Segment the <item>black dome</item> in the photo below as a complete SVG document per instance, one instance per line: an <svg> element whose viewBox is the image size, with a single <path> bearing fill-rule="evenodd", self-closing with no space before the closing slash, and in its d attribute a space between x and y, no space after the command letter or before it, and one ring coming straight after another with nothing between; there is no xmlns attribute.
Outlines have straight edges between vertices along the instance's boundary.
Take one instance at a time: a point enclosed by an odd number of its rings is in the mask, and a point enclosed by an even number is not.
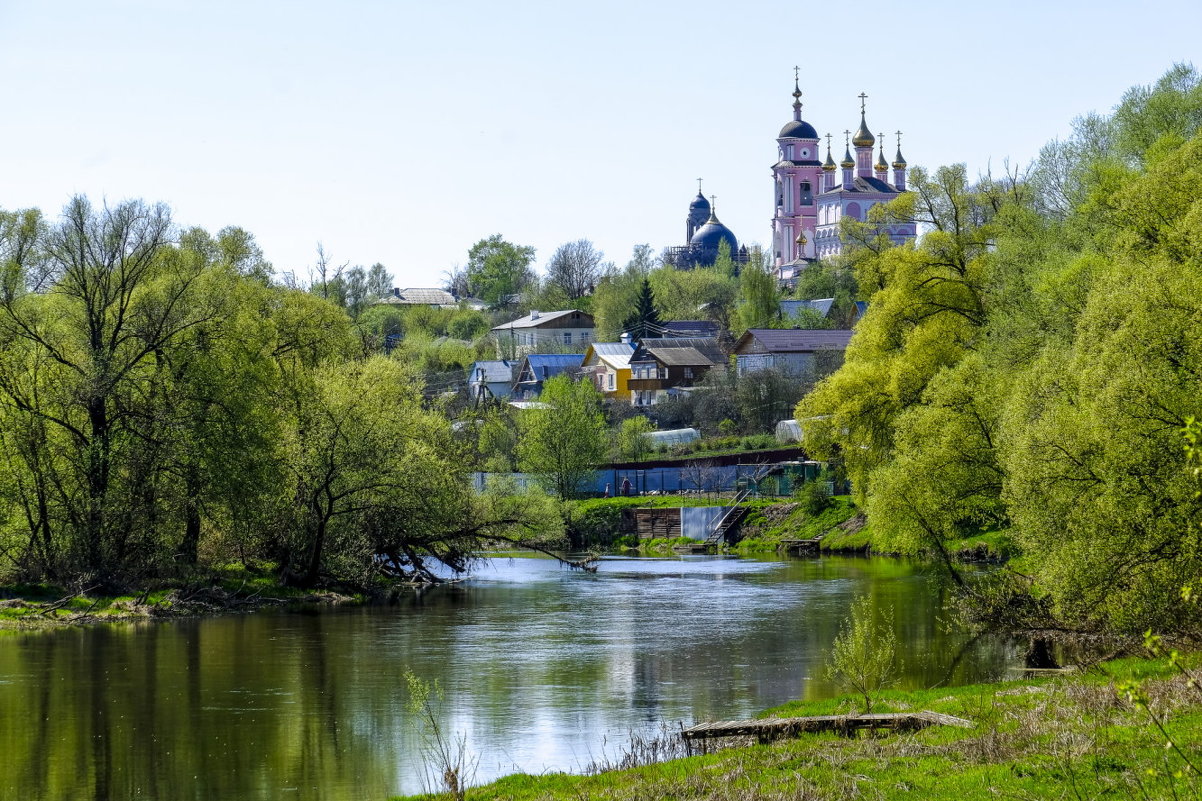
<svg viewBox="0 0 1202 801"><path fill-rule="evenodd" d="M778 138L795 138L818 139L818 135L813 126L804 121L793 120L786 124L781 130Z"/></svg>
<svg viewBox="0 0 1202 801"><path fill-rule="evenodd" d="M692 211L702 209L706 211L708 218L708 213L711 207L709 201L704 196L699 193L697 197L690 203L689 210Z"/></svg>
<svg viewBox="0 0 1202 801"><path fill-rule="evenodd" d="M728 243L731 253L736 253L738 249L738 242L732 231L715 218L711 218L707 223L697 230L690 241L690 245L705 250L717 250L720 242L724 240Z"/></svg>

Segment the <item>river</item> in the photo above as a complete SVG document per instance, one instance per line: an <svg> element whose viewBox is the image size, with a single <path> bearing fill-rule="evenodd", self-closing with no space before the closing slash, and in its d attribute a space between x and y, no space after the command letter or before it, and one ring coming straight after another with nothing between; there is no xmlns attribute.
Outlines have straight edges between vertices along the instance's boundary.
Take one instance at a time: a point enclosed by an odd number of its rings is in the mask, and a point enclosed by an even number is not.
<svg viewBox="0 0 1202 801"><path fill-rule="evenodd" d="M464 737L478 783L511 772L578 771L595 759L618 756L630 732L653 732L661 723L740 718L792 698L822 698L838 692L824 676L825 655L853 598L868 593L877 609L893 608L901 650L904 688L995 679L1021 660L1010 644L992 638L973 641L940 625L943 592L931 566L884 558L742 559L733 558L605 559L595 575L564 569L550 559L497 557L482 565L469 582L432 589L396 605L270 611L243 616L0 634L0 799L39 799L380 799L425 789L420 730L407 708L404 671L440 684L445 694L440 721L444 731Z"/></svg>

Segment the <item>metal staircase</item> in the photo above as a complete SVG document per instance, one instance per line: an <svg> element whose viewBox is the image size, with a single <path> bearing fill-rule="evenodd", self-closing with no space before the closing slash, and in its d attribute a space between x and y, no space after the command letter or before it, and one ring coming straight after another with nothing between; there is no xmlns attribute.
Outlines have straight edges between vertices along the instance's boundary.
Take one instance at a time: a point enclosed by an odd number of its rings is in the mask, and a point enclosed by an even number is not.
<svg viewBox="0 0 1202 801"><path fill-rule="evenodd" d="M716 546L725 542L728 532L740 522L746 513L746 509L738 505L752 494L753 488L749 487L740 491L734 498L731 505L717 522L714 528L703 543L708 546Z"/></svg>

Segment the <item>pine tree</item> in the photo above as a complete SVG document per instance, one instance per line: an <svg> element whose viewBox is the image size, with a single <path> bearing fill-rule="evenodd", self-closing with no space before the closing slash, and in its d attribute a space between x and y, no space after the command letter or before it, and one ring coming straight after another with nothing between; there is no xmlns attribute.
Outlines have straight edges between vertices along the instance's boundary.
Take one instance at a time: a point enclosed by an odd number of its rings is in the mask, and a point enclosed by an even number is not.
<svg viewBox="0 0 1202 801"><path fill-rule="evenodd" d="M644 338L657 336L662 333L662 329L659 312L655 305L654 296L648 279L644 278L634 312L626 319L623 325L623 330L631 335L633 340L640 340Z"/></svg>

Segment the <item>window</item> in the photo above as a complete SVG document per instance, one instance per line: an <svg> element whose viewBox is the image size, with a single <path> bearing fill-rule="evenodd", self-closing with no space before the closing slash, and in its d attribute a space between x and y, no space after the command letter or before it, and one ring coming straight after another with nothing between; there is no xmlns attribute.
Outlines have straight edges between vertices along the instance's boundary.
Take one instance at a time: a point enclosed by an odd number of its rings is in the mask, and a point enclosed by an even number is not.
<svg viewBox="0 0 1202 801"><path fill-rule="evenodd" d="M683 371L685 379L690 379L690 380L694 378L694 372L692 367L685 367Z"/></svg>
<svg viewBox="0 0 1202 801"><path fill-rule="evenodd" d="M564 333L564 344L569 346L572 342L572 335L570 331Z"/></svg>
<svg viewBox="0 0 1202 801"><path fill-rule="evenodd" d="M608 390L613 392L616 388L616 375L612 372L608 374Z"/></svg>

